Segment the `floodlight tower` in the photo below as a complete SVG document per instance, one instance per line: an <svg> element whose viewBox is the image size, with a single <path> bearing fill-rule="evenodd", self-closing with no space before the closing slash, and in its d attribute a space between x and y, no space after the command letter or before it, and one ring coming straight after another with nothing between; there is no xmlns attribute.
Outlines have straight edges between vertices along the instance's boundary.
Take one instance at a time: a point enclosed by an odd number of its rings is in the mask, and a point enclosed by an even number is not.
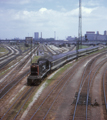
<svg viewBox="0 0 107 120"><path fill-rule="evenodd" d="M76 41L76 46L77 58L78 60L78 49L80 48L79 45L80 43L82 49L82 11L81 4L81 0L79 0L79 19L78 32L78 37Z"/></svg>
<svg viewBox="0 0 107 120"><path fill-rule="evenodd" d="M79 43L81 46L82 49L82 12L81 1L83 0L79 0L79 20L78 33L78 39Z"/></svg>

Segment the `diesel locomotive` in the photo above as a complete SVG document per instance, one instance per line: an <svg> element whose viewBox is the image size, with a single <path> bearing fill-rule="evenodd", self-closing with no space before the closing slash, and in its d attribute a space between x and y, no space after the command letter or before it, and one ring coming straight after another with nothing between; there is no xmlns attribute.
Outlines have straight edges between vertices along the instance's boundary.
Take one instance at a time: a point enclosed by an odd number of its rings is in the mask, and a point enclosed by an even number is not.
<svg viewBox="0 0 107 120"><path fill-rule="evenodd" d="M48 73L49 72L59 68L60 67L66 63L72 60L77 58L77 52L75 51L71 51L57 55L49 56L42 57L38 59L37 63L32 63L31 67L30 65L31 72L27 79L27 84L30 85L35 85L33 84L37 85L40 84L42 80ZM98 50L99 47L97 46L93 47L87 48L86 49L82 49L78 50L78 57L91 53Z"/></svg>

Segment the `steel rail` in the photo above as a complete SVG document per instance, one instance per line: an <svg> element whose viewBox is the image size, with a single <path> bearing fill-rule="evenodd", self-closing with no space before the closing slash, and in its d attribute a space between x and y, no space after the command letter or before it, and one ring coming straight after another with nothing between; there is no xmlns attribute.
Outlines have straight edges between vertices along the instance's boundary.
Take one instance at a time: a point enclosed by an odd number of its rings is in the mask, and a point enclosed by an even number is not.
<svg viewBox="0 0 107 120"><path fill-rule="evenodd" d="M18 64L17 67L21 65L19 64L22 64L24 62L24 63L21 67L16 74L13 75L11 79L22 69L23 69L23 65L24 67L26 63L24 61L23 62ZM0 91L0 93L11 83L15 80L16 79L13 80L4 86ZM25 59L25 60L29 60L27 59L30 58L30 55L26 58ZM36 49L37 51L37 48ZM35 50L34 49L34 51L35 51Z"/></svg>
<svg viewBox="0 0 107 120"><path fill-rule="evenodd" d="M55 89L62 81L70 72L70 70L74 69L72 68L65 74L67 75L63 76L53 88L45 98L43 101L34 113L30 119L31 120L32 120L32 119L41 107L47 99ZM75 72L74 71L74 73L75 73ZM70 77L71 77L71 76L70 75Z"/></svg>
<svg viewBox="0 0 107 120"><path fill-rule="evenodd" d="M87 65L85 68L82 78L81 83L80 85L78 94L75 107L73 116L73 120L74 120L76 112L77 105L79 100L81 91L84 84L89 75L89 73L85 78L84 80L85 73L89 63L94 59L96 58L93 58ZM91 65L91 67L92 67L92 66Z"/></svg>
<svg viewBox="0 0 107 120"><path fill-rule="evenodd" d="M67 83L73 75L75 72L68 78L68 79L65 83L61 89L52 103L50 107L44 117L43 120L45 120L45 119L47 116L50 110L55 102L59 95L60 94ZM83 79L86 71L87 70L85 70L83 74ZM85 67L85 69L86 69L86 68ZM82 81L83 83L83 80ZM82 85L82 84L81 83L81 85Z"/></svg>
<svg viewBox="0 0 107 120"><path fill-rule="evenodd" d="M17 84L27 75L28 75L29 72L30 74L30 70L28 70L26 74L22 77L10 88L0 99L1 100L12 88Z"/></svg>
<svg viewBox="0 0 107 120"><path fill-rule="evenodd" d="M106 112L107 110L107 98L106 100L107 96L105 90L105 85L104 84L106 79L105 78L107 75L106 76L107 69L106 67L103 77L103 91L105 104ZM107 86L106 85L106 87L107 87Z"/></svg>
<svg viewBox="0 0 107 120"><path fill-rule="evenodd" d="M24 103L21 108L17 114L14 119L16 118L20 111L24 105L26 103ZM60 92L61 92L61 91L60 90ZM57 99L57 98L56 97L56 99ZM27 99L26 100L27 102Z"/></svg>
<svg viewBox="0 0 107 120"><path fill-rule="evenodd" d="M29 98L30 98L31 94L29 94L25 101L22 105L17 113L13 119L13 120L17 119L16 118L19 114L22 109ZM33 86L32 89L31 88L28 92L33 89ZM32 91L32 92L33 92L34 91Z"/></svg>
<svg viewBox="0 0 107 120"><path fill-rule="evenodd" d="M53 54L52 53L48 48L49 47L45 45L45 47L47 50L50 56L51 55L55 55Z"/></svg>
<svg viewBox="0 0 107 120"><path fill-rule="evenodd" d="M89 75L88 74L84 80L84 76L89 63L94 59L94 60L91 66L92 67L92 66L94 62L97 58L98 57L101 55L97 55L99 56L96 56L96 58L94 58L89 62L85 68L82 78L81 83L80 85L78 94L75 107L73 116L73 120L74 120L77 106L80 96L81 91L84 84L86 80ZM91 68L90 68L90 69L91 69Z"/></svg>
<svg viewBox="0 0 107 120"><path fill-rule="evenodd" d="M19 72L21 71L21 68L22 70L26 63L26 62L22 61L24 62L20 61L22 62L20 63L15 67L19 67L21 63L22 65L20 69L19 68L16 74L14 74L11 79L15 76L17 76L15 75ZM14 79L3 87L0 91L0 93L10 84L16 79L17 78ZM26 58L26 60L31 57L29 56ZM23 63L24 63L24 64L23 65Z"/></svg>
<svg viewBox="0 0 107 120"><path fill-rule="evenodd" d="M2 61L2 63L0 64L0 70L8 64L13 60L20 55L20 51L17 50L12 48L12 50L14 53L11 53L11 55L6 57L5 59L8 58L7 60L6 60L4 62ZM16 52L18 51L19 53ZM17 53L17 54L16 53ZM8 58L9 57L9 58Z"/></svg>
<svg viewBox="0 0 107 120"><path fill-rule="evenodd" d="M25 95L26 90L21 93L21 94L15 101L4 114L1 118L0 120L2 120L5 116L10 110L14 105L20 98L24 93ZM28 88L28 93L32 88L32 86L29 90Z"/></svg>
<svg viewBox="0 0 107 120"><path fill-rule="evenodd" d="M7 111L6 114L5 112L2 118L2 119L0 119L1 120L3 119L4 117L9 111L12 107L17 101L26 91L26 89L17 99L11 106ZM18 112L17 113L15 117L14 116L14 120L18 115L26 102L31 95L32 94L30 94L25 101ZM26 74L23 78L22 76L22 79L19 80L11 89L19 82L26 76L30 71L27 73ZM33 87L29 89L28 92L32 90L30 89L33 89ZM9 91L10 91L10 90L9 89Z"/></svg>
<svg viewBox="0 0 107 120"><path fill-rule="evenodd" d="M107 58L100 62L101 64L97 69L93 76L93 77L90 84L88 94L89 94L92 83L92 82L95 77L95 76L100 68L102 68L100 67L104 65L102 64L105 64L107 62ZM104 63L102 63L102 62L103 62ZM88 100L87 101L88 103ZM88 109L88 108L87 107L87 109Z"/></svg>
<svg viewBox="0 0 107 120"><path fill-rule="evenodd" d="M55 98L48 110L43 119L44 120L47 116L50 110L55 102L59 95L60 94L67 83L75 73L75 71L68 79L62 87L61 89Z"/></svg>
<svg viewBox="0 0 107 120"><path fill-rule="evenodd" d="M87 120L87 116L88 106L88 102L89 94L92 83L93 79L94 79L96 74L97 74L98 71L101 67L107 60L107 58L105 61L105 59L99 63L101 63L101 64L97 69L93 76L90 83L90 75L89 78L88 82L89 81L88 83L87 94L86 107L86 120ZM91 70L89 74L91 74L92 71ZM102 62L103 62L103 63L102 64Z"/></svg>
<svg viewBox="0 0 107 120"><path fill-rule="evenodd" d="M10 83L10 81L8 84L3 87L0 91L0 94ZM11 88L6 92L7 93L3 95L0 99L2 99L4 96L5 95L11 90ZM17 79L16 78L12 81L11 80L11 84L13 82ZM30 54L26 59L26 61L29 57L30 59ZM22 65L19 71L24 67ZM30 73L30 69L29 72L26 74ZM17 82L18 83L17 81L15 84L15 86ZM13 78L15 76L14 74ZM17 73L16 72L16 74L17 74ZM13 86L12 87L13 89Z"/></svg>
<svg viewBox="0 0 107 120"><path fill-rule="evenodd" d="M55 88L54 88L52 90L45 99L42 103L38 108L35 113L34 113L30 119L31 120L32 120L35 115L44 103L46 100L50 95ZM58 85L54 86L56 87ZM64 77L65 77L65 76L64 75ZM60 81L59 80L59 82L60 82ZM59 83L58 82L58 84L59 84Z"/></svg>
<svg viewBox="0 0 107 120"><path fill-rule="evenodd" d="M14 56L20 53L20 51L17 51L19 50L12 47L8 47L9 50L10 48L11 53L8 55L3 56L5 57L0 58L0 64L3 64L3 59L5 63L7 61L10 59L9 57L13 58ZM17 52L18 52L18 53L17 54ZM6 59L7 59L7 60L6 61Z"/></svg>
<svg viewBox="0 0 107 120"><path fill-rule="evenodd" d="M11 79L15 77L16 75L17 74L22 70L26 63L24 61L24 64L20 67L22 68L18 69L17 73L12 76ZM17 78L14 79L3 87L0 91L0 93L10 84L16 79ZM20 65L19 63L17 67L21 66ZM22 63L21 62L21 64L22 64ZM12 72L13 72L13 71L12 70Z"/></svg>
<svg viewBox="0 0 107 120"><path fill-rule="evenodd" d="M0 57L0 61L4 60L5 58L5 57L9 56L12 52L13 51L6 46L6 48L8 51L8 53Z"/></svg>
<svg viewBox="0 0 107 120"><path fill-rule="evenodd" d="M82 79L79 90L77 98L75 107L73 116L73 120L74 120L76 112L77 105L79 100L81 91L84 84L88 76L90 76L90 73L89 73L84 80L84 83L83 81L83 77ZM89 89L89 79L88 81L88 87ZM86 100L88 100L89 95L88 95ZM94 61L98 58L93 58L94 60ZM87 88L87 94L89 94L89 93ZM87 107L86 109L86 115L87 113ZM86 101L86 105L87 103L89 101ZM96 56L99 57L101 55ZM90 60L89 64L91 62ZM86 117L87 119L87 114ZM104 52L104 54L105 54L105 53ZM96 64L96 66L97 66L97 65ZM86 67L87 67L87 66L86 65ZM91 65L91 67L92 67L92 66ZM93 69L94 69L94 68L93 67Z"/></svg>

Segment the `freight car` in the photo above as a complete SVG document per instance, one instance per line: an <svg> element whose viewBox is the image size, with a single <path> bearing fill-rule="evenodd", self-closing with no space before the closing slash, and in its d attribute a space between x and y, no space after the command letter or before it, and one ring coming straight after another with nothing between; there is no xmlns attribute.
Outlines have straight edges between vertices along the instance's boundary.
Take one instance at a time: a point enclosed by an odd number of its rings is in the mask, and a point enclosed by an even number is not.
<svg viewBox="0 0 107 120"><path fill-rule="evenodd" d="M40 83L44 77L48 74L49 71L52 71L59 68L59 67L72 60L77 58L77 52L75 51L71 51L57 55L44 57L38 59L37 63L32 63L31 67L30 70L31 68L31 73L28 77L27 80L27 84L30 85L36 84L36 85L40 84ZM78 50L78 57L91 53L98 50L98 46L94 46L96 47L85 48L87 49L82 49Z"/></svg>

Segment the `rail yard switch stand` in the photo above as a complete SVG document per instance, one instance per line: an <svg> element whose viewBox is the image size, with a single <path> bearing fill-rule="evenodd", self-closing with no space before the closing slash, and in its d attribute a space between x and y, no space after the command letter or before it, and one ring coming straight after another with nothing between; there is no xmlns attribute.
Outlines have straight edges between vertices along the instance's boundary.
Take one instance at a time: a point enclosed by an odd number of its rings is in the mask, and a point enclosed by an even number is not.
<svg viewBox="0 0 107 120"><path fill-rule="evenodd" d="M95 101L94 106L99 106L98 102L97 102L95 98Z"/></svg>

